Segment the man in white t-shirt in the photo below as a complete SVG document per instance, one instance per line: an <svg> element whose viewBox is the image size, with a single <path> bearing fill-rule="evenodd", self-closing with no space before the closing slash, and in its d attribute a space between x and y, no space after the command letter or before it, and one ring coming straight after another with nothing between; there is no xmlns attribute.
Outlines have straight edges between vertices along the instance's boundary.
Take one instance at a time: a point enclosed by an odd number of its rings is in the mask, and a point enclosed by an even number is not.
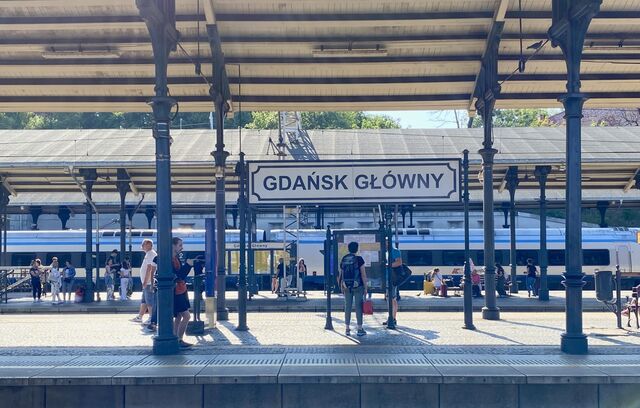
<svg viewBox="0 0 640 408"><path fill-rule="evenodd" d="M142 318L146 312L151 316L155 301L155 295L153 285L153 277L157 267L153 259L158 255L153 249L153 241L149 239L144 239L141 245L145 255L140 268L140 278L142 285L142 298L139 313L132 321L142 323Z"/></svg>

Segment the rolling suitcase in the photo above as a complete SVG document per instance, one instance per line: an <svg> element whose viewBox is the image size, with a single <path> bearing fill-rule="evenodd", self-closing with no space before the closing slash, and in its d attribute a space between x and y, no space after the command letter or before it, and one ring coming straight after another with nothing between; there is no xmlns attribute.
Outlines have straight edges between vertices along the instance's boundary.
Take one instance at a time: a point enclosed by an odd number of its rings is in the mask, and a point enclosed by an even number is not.
<svg viewBox="0 0 640 408"><path fill-rule="evenodd" d="M447 285L443 284L442 284L440 288L440 296L443 297L447 297Z"/></svg>

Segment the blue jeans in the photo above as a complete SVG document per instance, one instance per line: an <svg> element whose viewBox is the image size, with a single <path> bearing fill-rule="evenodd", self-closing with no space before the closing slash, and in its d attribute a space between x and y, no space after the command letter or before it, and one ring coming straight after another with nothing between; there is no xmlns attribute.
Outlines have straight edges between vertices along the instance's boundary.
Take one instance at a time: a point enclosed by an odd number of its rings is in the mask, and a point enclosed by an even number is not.
<svg viewBox="0 0 640 408"><path fill-rule="evenodd" d="M362 327L363 321L363 310L364 290L363 286L352 288L348 288L344 291L345 301L345 325L349 327L351 319L352 308L354 302L356 307L356 317L358 328Z"/></svg>
<svg viewBox="0 0 640 408"><path fill-rule="evenodd" d="M536 278L527 276L526 281L527 291L529 292L533 292L534 295L538 294L536 292L535 286Z"/></svg>

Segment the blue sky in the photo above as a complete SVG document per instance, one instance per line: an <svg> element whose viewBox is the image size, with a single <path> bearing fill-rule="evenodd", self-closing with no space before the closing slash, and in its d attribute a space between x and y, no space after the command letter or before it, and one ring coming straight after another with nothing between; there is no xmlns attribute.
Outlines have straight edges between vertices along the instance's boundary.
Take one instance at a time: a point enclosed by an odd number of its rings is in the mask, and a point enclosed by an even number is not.
<svg viewBox="0 0 640 408"><path fill-rule="evenodd" d="M376 114L383 114L399 120L402 128L412 128L416 129L435 128L456 128L457 125L454 111L450 110L448 111L371 111L367 113ZM465 111L457 111L460 127L466 128L468 118Z"/></svg>

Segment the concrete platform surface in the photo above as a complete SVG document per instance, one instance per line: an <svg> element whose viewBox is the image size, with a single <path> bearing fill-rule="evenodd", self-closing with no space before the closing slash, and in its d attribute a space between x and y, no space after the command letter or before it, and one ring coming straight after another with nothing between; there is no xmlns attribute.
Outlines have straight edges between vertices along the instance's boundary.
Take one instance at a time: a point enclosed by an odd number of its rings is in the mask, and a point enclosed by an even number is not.
<svg viewBox="0 0 640 408"><path fill-rule="evenodd" d="M549 357L536 355L476 355L406 354L359 353L339 351L331 353L304 353L232 355L201 355L163 356L143 355L134 357L125 355L97 356L79 355L66 357L50 356L34 359L0 355L0 386L85 385L135 385L237 383L237 378L246 377L250 369L255 380L244 383L318 384L358 383L376 383L512 384L604 384L617 383L620 377L629 381L629 374L610 370L624 368L637 371L635 378L640 380L640 362L636 356L622 355L565 357L557 356L555 364L549 365ZM26 369L35 370L29 374ZM262 376L270 380L264 382Z"/></svg>
<svg viewBox="0 0 640 408"><path fill-rule="evenodd" d="M49 296L39 303L33 303L29 293L11 293L8 303L0 303L0 314L23 313L66 313L135 313L140 305L140 293L136 291L129 300L102 301L90 303L67 303L59 305L53 305ZM326 308L326 297L322 291L309 291L306 298L278 298L273 294L263 291L246 304L249 312L324 312ZM525 290L505 298L498 298L497 304L504 311L547 312L563 312L565 308L565 291L551 291L549 301L539 301L536 297L528 298ZM462 311L463 301L462 296L450 296L446 298L425 295L415 290L401 290L400 311ZM583 311L608 311L607 306L595 300L595 291L583 291ZM237 291L226 291L227 305L231 312L237 312ZM337 311L342 310L344 306L343 296L335 293L332 297L332 310ZM383 294L374 294L373 298L375 310L387 309ZM480 311L484 303L484 298L475 298L473 302L474 310ZM622 296L631 296L630 292L624 292ZM106 294L102 293L100 299L106 299Z"/></svg>

